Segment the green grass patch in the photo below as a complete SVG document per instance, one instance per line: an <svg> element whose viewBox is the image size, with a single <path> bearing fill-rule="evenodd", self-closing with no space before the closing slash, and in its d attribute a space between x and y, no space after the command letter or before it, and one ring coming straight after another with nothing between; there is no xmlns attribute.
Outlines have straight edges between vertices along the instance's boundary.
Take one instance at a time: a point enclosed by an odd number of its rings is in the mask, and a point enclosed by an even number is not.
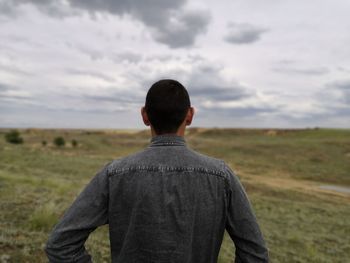
<svg viewBox="0 0 350 263"><path fill-rule="evenodd" d="M33 213L29 216L28 223L30 230L39 231L48 231L57 223L58 219L56 204L53 202L49 202L49 203L42 205L35 209Z"/></svg>

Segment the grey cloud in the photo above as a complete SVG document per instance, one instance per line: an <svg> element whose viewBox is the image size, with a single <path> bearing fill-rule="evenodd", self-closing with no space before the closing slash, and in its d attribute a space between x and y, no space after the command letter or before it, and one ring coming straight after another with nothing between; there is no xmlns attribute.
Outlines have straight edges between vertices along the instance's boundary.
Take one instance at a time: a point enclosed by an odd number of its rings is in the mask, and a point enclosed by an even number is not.
<svg viewBox="0 0 350 263"><path fill-rule="evenodd" d="M69 96L70 99L87 103L89 105L94 105L85 110L83 111L102 112L118 112L127 111L131 109L140 107L144 101L144 94L134 94L129 91L121 90L111 91L110 94L87 94L73 95Z"/></svg>
<svg viewBox="0 0 350 263"><path fill-rule="evenodd" d="M0 44L1 42L0 48L8 51L17 53L18 51L18 47L23 47L27 48L29 47L35 49L40 49L45 48L45 45L39 42L38 39L33 39L29 37L26 37L22 36L20 31L14 31L14 32L1 35L0 38Z"/></svg>
<svg viewBox="0 0 350 263"><path fill-rule="evenodd" d="M18 91L18 88L17 88L13 86L1 83L0 84L0 101L13 100L24 100L28 99L28 96L14 93L11 93L11 91Z"/></svg>
<svg viewBox="0 0 350 263"><path fill-rule="evenodd" d="M346 107L348 108L338 108L336 112L337 112L336 116L342 116L346 117L348 121L347 124L350 123L350 107ZM346 125L346 121L344 121L345 126Z"/></svg>
<svg viewBox="0 0 350 263"><path fill-rule="evenodd" d="M247 90L247 89L238 83L233 81L229 82L225 80L221 77L219 73L222 68L204 64L196 68L190 75L189 80L189 84L190 88L189 93L195 98L200 100L221 101L234 101L249 97L252 95Z"/></svg>
<svg viewBox="0 0 350 263"><path fill-rule="evenodd" d="M143 104L145 97L144 91L140 90L135 86L130 86L121 88L116 86L105 86L100 92L98 87L95 88L96 92L90 93L79 92L75 94L58 93L54 96L59 96L64 98L68 101L81 101L85 102L90 105L94 108L99 105L99 106L104 105L109 106L113 105L124 108L128 108L130 105Z"/></svg>
<svg viewBox="0 0 350 263"><path fill-rule="evenodd" d="M191 86L191 88L190 95L196 98L205 99L207 99L213 101L236 101L250 96L242 87L233 85L231 86L216 86L205 85L201 86Z"/></svg>
<svg viewBox="0 0 350 263"><path fill-rule="evenodd" d="M101 79L107 82L114 82L115 80L115 79L105 74L98 72L91 71L87 70L67 69L64 71L69 74L76 75L90 76L92 77Z"/></svg>
<svg viewBox="0 0 350 263"><path fill-rule="evenodd" d="M105 12L119 15L130 14L144 22L148 25L156 25L161 22L164 22L169 14L170 11L179 9L185 4L186 0L175 0L171 1L157 0L131 1L119 0L102 0L98 1L94 0L68 0L72 6L84 10L86 10L92 14L99 12Z"/></svg>
<svg viewBox="0 0 350 263"><path fill-rule="evenodd" d="M67 46L75 48L84 54L90 57L91 60L95 61L100 60L101 60L106 56L103 53L103 52L86 47L80 46L76 46L76 47L69 43L66 43Z"/></svg>
<svg viewBox="0 0 350 263"><path fill-rule="evenodd" d="M176 48L192 46L194 44L196 36L202 33L205 33L208 25L211 19L209 13L205 12L186 12L175 19L178 21L172 22L168 21L166 24L162 24L156 28L155 37L156 40L167 45L171 48Z"/></svg>
<svg viewBox="0 0 350 263"><path fill-rule="evenodd" d="M14 6L12 4L10 1L0 1L0 17L2 16L11 17L9 16L14 16L16 15Z"/></svg>
<svg viewBox="0 0 350 263"><path fill-rule="evenodd" d="M141 61L142 61L143 57L143 55L135 52L126 50L127 51L123 51L116 53L109 53L105 50L101 50L93 49L89 47L81 45L77 46L74 45L68 42L66 44L67 47L75 49L88 56L89 56L91 60L95 61L99 60L108 59L118 63L125 61L129 63L136 64Z"/></svg>
<svg viewBox="0 0 350 263"><path fill-rule="evenodd" d="M286 74L294 74L313 75L323 75L329 73L329 69L325 67L301 68L293 67L287 66L289 67L278 67L272 68L273 71Z"/></svg>
<svg viewBox="0 0 350 263"><path fill-rule="evenodd" d="M347 106L350 106L350 80L343 80L345 81L340 81L328 84L328 88L333 88L340 92L341 98L344 102L348 104Z"/></svg>
<svg viewBox="0 0 350 263"><path fill-rule="evenodd" d="M120 16L127 14L132 16L142 22L151 29L152 34L155 40L159 42L167 45L171 48L187 47L193 45L197 36L203 33L205 33L210 20L210 16L209 12L199 11L190 11L183 8L187 0L174 0L170 1L158 0L130 1L120 0L69 0L65 1L61 0L18 0L15 4L27 3L31 3L37 6L39 10L47 13L52 16L63 17L70 15L75 15L82 11L87 11L93 16L98 13L108 13Z"/></svg>
<svg viewBox="0 0 350 263"><path fill-rule="evenodd" d="M135 64L139 62L143 59L143 56L140 54L134 52L128 51L124 51L126 52L122 52L115 54L114 53L113 60L118 63L124 61Z"/></svg>
<svg viewBox="0 0 350 263"><path fill-rule="evenodd" d="M155 61L166 62L178 59L178 58L172 55L168 54L163 54L165 55L150 55L145 57L145 60L149 62L151 61Z"/></svg>
<svg viewBox="0 0 350 263"><path fill-rule="evenodd" d="M130 90L123 90L112 86L108 87L106 85L103 89L95 88L95 92L86 92L83 87L82 87L74 92L64 92L70 87L58 87L54 90L50 91L50 93L42 93L30 98L22 103L22 100L15 104L24 105L30 105L30 107L40 107L45 110L60 111L91 112L95 112L95 113L127 111L131 108L141 104L141 97L138 92L130 92ZM48 101L52 101L52 103L47 103ZM1 89L0 94L1 96Z"/></svg>
<svg viewBox="0 0 350 263"><path fill-rule="evenodd" d="M19 100L27 100L28 98L27 96L19 95L9 94L1 93L0 91L0 100L5 100L3 99L8 100L6 99L14 100L12 99Z"/></svg>
<svg viewBox="0 0 350 263"><path fill-rule="evenodd" d="M280 59L277 63L277 64L282 65L289 65L293 64L297 62L296 60L288 59L282 59L281 61Z"/></svg>
<svg viewBox="0 0 350 263"><path fill-rule="evenodd" d="M350 120L350 79L345 80L340 80L327 83L323 89L319 91L315 94L317 103L316 105L321 109L324 109L320 112L314 113L309 114L309 117L314 121L318 118L324 122L327 121L332 124L335 119L339 119L335 122L337 126L342 127L347 127ZM340 118L344 120L344 123L338 123Z"/></svg>
<svg viewBox="0 0 350 263"><path fill-rule="evenodd" d="M345 121L346 120L348 120L347 123L343 123L346 124L350 123L350 107L341 107L334 105L335 106L331 105L327 108L331 111L327 114L321 115L320 117L330 116L337 117L346 117Z"/></svg>
<svg viewBox="0 0 350 263"><path fill-rule="evenodd" d="M63 18L71 16L78 15L79 14L78 10L72 9L68 1L62 0L15 0L13 1L9 0L10 4L12 11L18 6L22 4L32 4L36 6L38 10L49 15L49 16L59 18Z"/></svg>
<svg viewBox="0 0 350 263"><path fill-rule="evenodd" d="M219 115L222 117L227 117L228 119L232 118L243 117L249 117L258 115L264 113L275 113L277 110L271 107L257 107L248 106L244 107L233 107L227 108L213 107L207 108L209 107L203 107L202 111L206 114L212 114L214 118Z"/></svg>
<svg viewBox="0 0 350 263"><path fill-rule="evenodd" d="M0 72L3 71L13 74L19 74L27 76L32 75L32 74L15 66L11 65L7 65L3 64L0 63Z"/></svg>
<svg viewBox="0 0 350 263"><path fill-rule="evenodd" d="M126 92L120 91L122 92L113 92L109 95L84 95L80 96L80 98L92 101L99 102L104 102L117 103L125 105L135 104L139 104L144 101L144 97L135 95Z"/></svg>
<svg viewBox="0 0 350 263"><path fill-rule="evenodd" d="M50 1L36 1L40 3L37 5L39 10L47 14L52 17L60 18L64 18L72 16L79 15L80 11L72 9L67 3L68 2L58 0L56 1L52 0ZM45 4L41 3L45 2Z"/></svg>
<svg viewBox="0 0 350 263"><path fill-rule="evenodd" d="M193 63L198 62L205 61L205 58L202 56L197 54L191 55L190 53L187 57L190 62Z"/></svg>
<svg viewBox="0 0 350 263"><path fill-rule="evenodd" d="M0 92L3 92L11 89L10 86L9 86L5 84L0 83Z"/></svg>
<svg viewBox="0 0 350 263"><path fill-rule="evenodd" d="M350 69L343 67L337 67L337 71L338 70L342 72L350 73Z"/></svg>
<svg viewBox="0 0 350 263"><path fill-rule="evenodd" d="M46 106L44 106L44 109L48 111L53 111L53 112L57 111L61 112L74 113L74 112L79 113L91 113L102 114L114 112L122 112L127 110L126 108L114 109L97 109L93 108L87 109L80 109L69 107L63 107L59 109L55 108L51 108Z"/></svg>
<svg viewBox="0 0 350 263"><path fill-rule="evenodd" d="M305 62L296 60L287 59L283 59L278 61L274 63L274 66L270 69L278 73L289 74L312 75L321 75L328 74L330 71L328 67L322 66L305 66Z"/></svg>
<svg viewBox="0 0 350 263"><path fill-rule="evenodd" d="M167 45L171 48L177 48L190 46L194 44L196 36L205 32L210 20L210 16L208 12L200 11L192 11L184 10L183 7L186 1L182 0L167 1L161 0L131 1L122 1L108 0L100 1L88 0L90 1L83 0L71 1L70 2L72 6L87 10L92 13L99 12L106 12L119 15L130 14L141 21L152 29L154 38L159 42Z"/></svg>
<svg viewBox="0 0 350 263"><path fill-rule="evenodd" d="M227 42L234 44L248 44L256 42L256 41L260 40L262 34L268 31L266 28L263 28L255 26L251 24L245 23L229 23L227 27L228 27L228 32L226 36L224 36L224 40Z"/></svg>
<svg viewBox="0 0 350 263"><path fill-rule="evenodd" d="M350 91L350 80L346 80L346 81L339 82L335 82L333 85L339 89L345 91Z"/></svg>

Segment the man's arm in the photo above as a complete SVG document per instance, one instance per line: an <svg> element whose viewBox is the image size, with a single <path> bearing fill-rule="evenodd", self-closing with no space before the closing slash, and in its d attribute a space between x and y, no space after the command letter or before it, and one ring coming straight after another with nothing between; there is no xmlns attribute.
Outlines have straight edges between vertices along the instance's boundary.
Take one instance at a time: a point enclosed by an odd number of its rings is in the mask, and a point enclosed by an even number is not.
<svg viewBox="0 0 350 263"><path fill-rule="evenodd" d="M45 246L45 251L50 262L55 263L74 263L72 262L87 263L92 262L91 257L86 250L84 244L90 233L96 229L97 227L108 223L108 185L107 164L102 170L95 175L95 176L80 194L53 229Z"/></svg>
<svg viewBox="0 0 350 263"><path fill-rule="evenodd" d="M238 178L230 168L225 164L226 173L228 174L228 209L227 214L226 229L235 244L236 250L236 256L235 263L247 263L268 262L268 251L260 229L246 193Z"/></svg>

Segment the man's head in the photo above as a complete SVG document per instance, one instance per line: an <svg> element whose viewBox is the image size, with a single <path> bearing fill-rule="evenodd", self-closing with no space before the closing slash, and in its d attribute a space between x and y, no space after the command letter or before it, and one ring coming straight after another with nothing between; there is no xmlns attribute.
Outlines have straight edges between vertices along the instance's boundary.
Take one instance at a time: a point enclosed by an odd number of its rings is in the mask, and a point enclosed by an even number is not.
<svg viewBox="0 0 350 263"><path fill-rule="evenodd" d="M188 92L182 84L175 80L167 79L163 79L153 84L147 94L145 104L141 111L144 123L151 126L156 135L162 134L181 133L183 132L186 125L190 125L192 121L194 111L190 103Z"/></svg>

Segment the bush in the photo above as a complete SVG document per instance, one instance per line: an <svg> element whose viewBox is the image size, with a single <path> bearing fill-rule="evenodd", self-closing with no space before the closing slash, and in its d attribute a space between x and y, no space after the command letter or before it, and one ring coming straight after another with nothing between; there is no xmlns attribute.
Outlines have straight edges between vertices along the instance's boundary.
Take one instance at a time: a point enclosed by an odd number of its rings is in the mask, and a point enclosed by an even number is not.
<svg viewBox="0 0 350 263"><path fill-rule="evenodd" d="M29 225L28 223L30 229L38 231L48 231L57 223L58 217L55 212L57 208L55 204L51 202L41 206L40 206L36 209L33 212L29 217L28 220Z"/></svg>
<svg viewBox="0 0 350 263"><path fill-rule="evenodd" d="M73 147L77 147L78 145L78 141L74 139L71 141L71 143Z"/></svg>
<svg viewBox="0 0 350 263"><path fill-rule="evenodd" d="M10 143L17 144L21 144L23 143L23 139L24 138L20 137L20 133L16 130L12 130L7 133L5 133L5 140Z"/></svg>
<svg viewBox="0 0 350 263"><path fill-rule="evenodd" d="M57 137L54 139L54 143L57 147L61 147L65 145L65 141L63 137Z"/></svg>
<svg viewBox="0 0 350 263"><path fill-rule="evenodd" d="M46 146L47 145L47 141L45 140L42 141L42 146Z"/></svg>

